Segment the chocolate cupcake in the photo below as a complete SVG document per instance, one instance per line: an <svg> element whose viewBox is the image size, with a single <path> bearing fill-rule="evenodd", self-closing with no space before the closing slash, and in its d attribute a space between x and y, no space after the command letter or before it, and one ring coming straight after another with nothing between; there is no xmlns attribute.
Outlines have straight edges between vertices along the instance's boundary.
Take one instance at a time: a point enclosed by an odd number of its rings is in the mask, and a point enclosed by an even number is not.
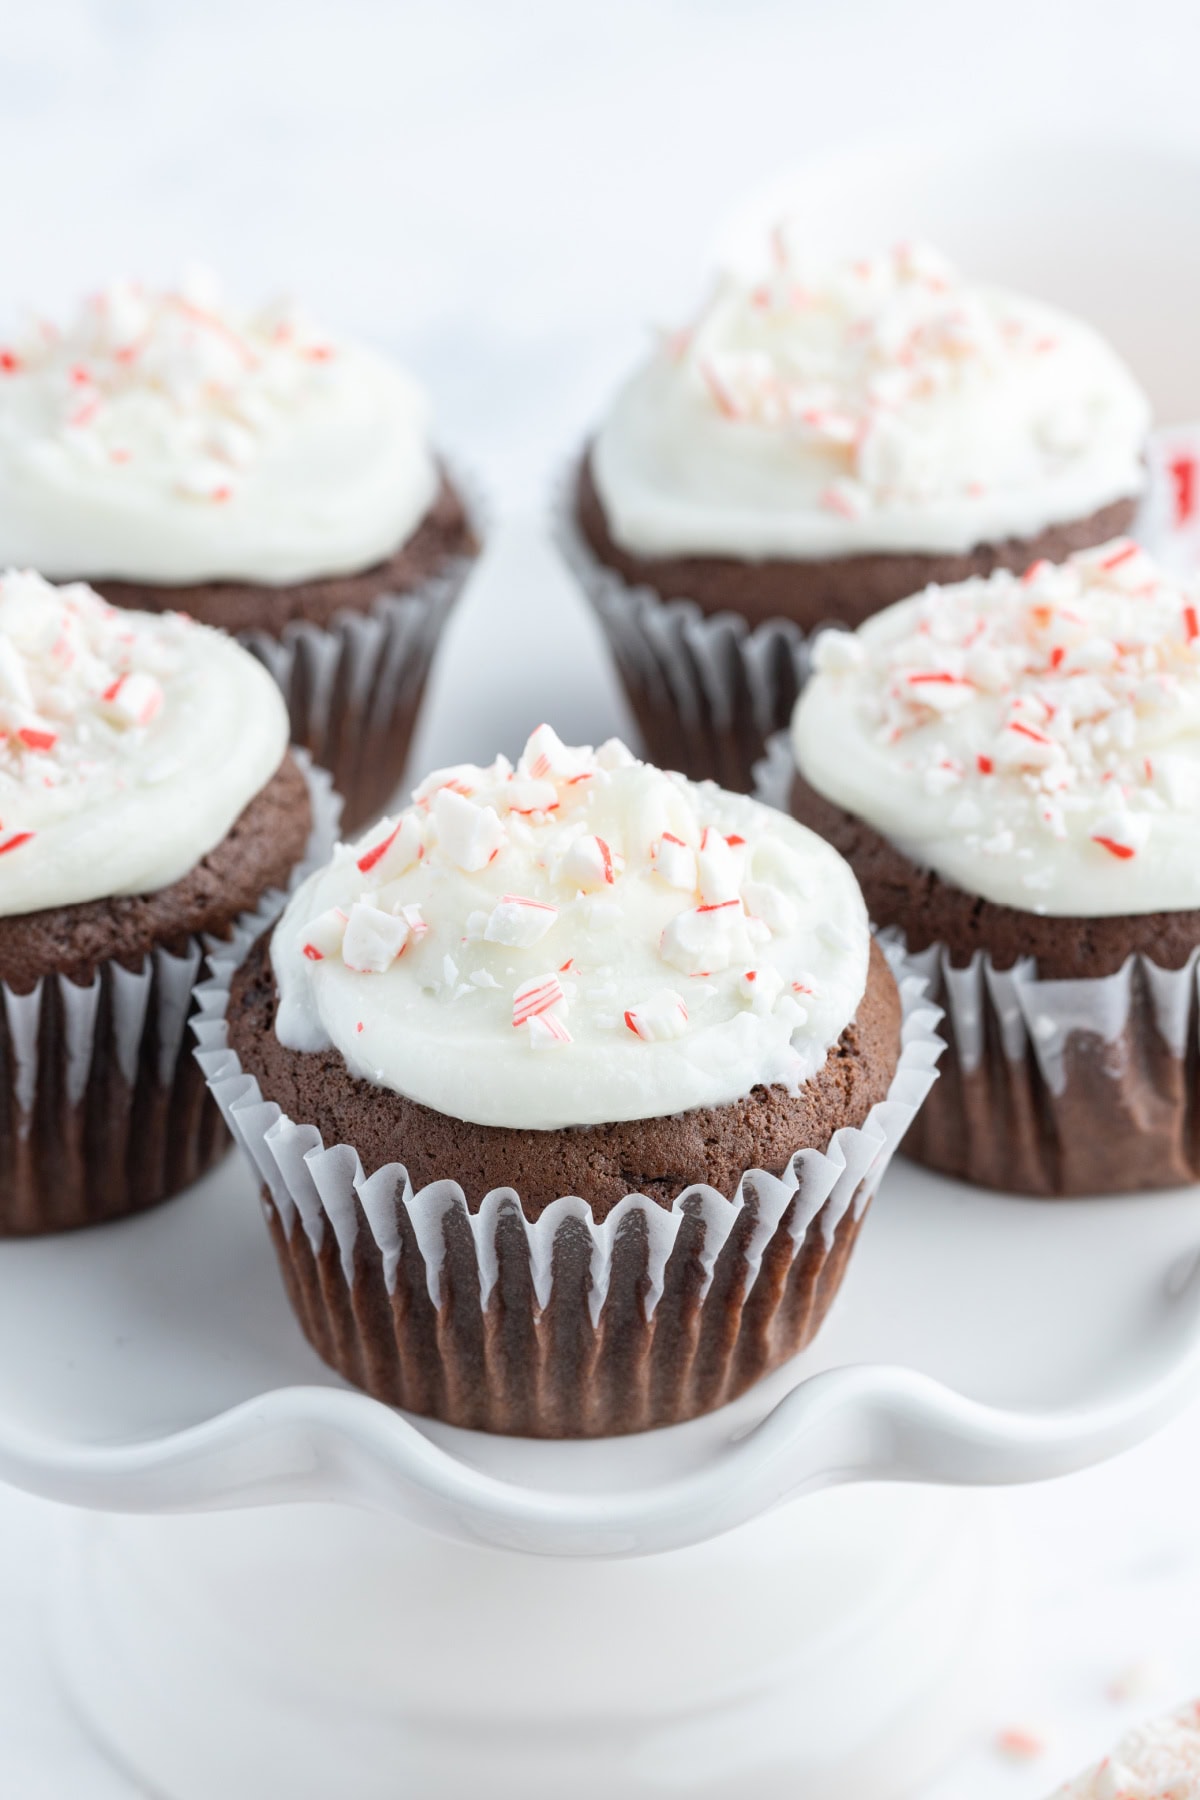
<svg viewBox="0 0 1200 1800"><path fill-rule="evenodd" d="M205 950L249 916L268 923L305 852L314 820L309 783L288 749L287 710L265 670L230 639L178 616L118 612L81 584L55 589L36 575L9 573L0 587L0 1235L34 1234L115 1219L163 1200L197 1178L228 1146L224 1127L190 1055L187 1021Z"/></svg>
<svg viewBox="0 0 1200 1800"><path fill-rule="evenodd" d="M543 725L517 763L443 770L416 790L409 810L381 824L300 889L270 940L202 993L201 1063L263 1178L267 1217L290 1296L306 1335L332 1367L379 1399L466 1427L543 1436L605 1435L683 1420L727 1401L810 1341L835 1294L872 1192L931 1076L937 1043L913 982L898 984L870 937L863 902L847 865L808 831L754 801L653 770L612 741L598 750L567 748Z"/></svg>
<svg viewBox="0 0 1200 1800"><path fill-rule="evenodd" d="M860 880L874 924L898 930L945 1011L949 1054L936 1090L905 1148L933 1168L992 1187L1040 1195L1085 1195L1179 1185L1200 1179L1197 970L1200 953L1200 586L1167 577L1135 543L1125 540L1030 570L926 591L868 620L855 634L825 633L814 646L815 671L795 711L793 813L846 855Z"/></svg>
<svg viewBox="0 0 1200 1800"><path fill-rule="evenodd" d="M585 453L568 506L563 541L605 626L651 756L744 789L768 733L785 726L805 674L808 634L831 622L850 626L931 582L950 583L1097 545L1130 528L1143 482L1142 454L1149 420L1147 400L1115 354L1090 327L1036 301L965 283L936 253L910 246L838 266L816 265L784 227L773 236L773 260L756 281L725 276L693 327L665 339L622 390Z"/></svg>
<svg viewBox="0 0 1200 1800"><path fill-rule="evenodd" d="M54 578L87 580L115 604L140 610L178 610L237 635L274 675L288 701L293 739L332 773L352 824L376 816L399 784L436 640L478 548L464 499L428 445L426 400L404 372L381 356L319 331L292 307L276 306L248 315L222 308L209 278L197 277L175 292L118 282L91 298L62 331L44 323L0 354L0 565L31 566Z"/></svg>

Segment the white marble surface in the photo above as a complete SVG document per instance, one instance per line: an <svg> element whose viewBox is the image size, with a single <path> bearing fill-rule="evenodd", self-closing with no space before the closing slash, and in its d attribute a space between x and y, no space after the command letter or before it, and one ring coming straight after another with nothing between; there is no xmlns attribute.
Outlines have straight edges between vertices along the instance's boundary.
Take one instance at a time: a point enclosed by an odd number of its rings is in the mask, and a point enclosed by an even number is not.
<svg viewBox="0 0 1200 1800"><path fill-rule="evenodd" d="M246 295L290 285L332 319L399 348L430 381L448 439L482 474L506 526L487 573L452 628L417 756L423 763L486 754L549 711L587 738L621 725L620 705L596 636L547 549L541 579L510 593L505 570L526 561L546 480L638 345L647 322L686 308L714 224L749 185L825 146L929 128L1139 132L1200 147L1194 71L1200 63L1200 12L1186 0L1146 0L1137 8L1079 0L1009 0L1002 10L965 8L959 0L851 0L835 8L808 0L510 0L345 0L335 9L307 0L209 0L205 6L156 6L153 0L46 0L7 11L0 40L0 160L6 171L0 314L23 300L52 302L117 269L165 276L191 257L214 263ZM1041 1756L1012 1762L983 1742L926 1799L1032 1800L1105 1745L1130 1717L1200 1691L1200 1544L1194 1518L1200 1414L1113 1466L1002 1501L1025 1547L1031 1628L1011 1693L995 1696L995 1730L1018 1725L1046 1738ZM51 1509L0 1491L0 1793L24 1800L126 1800L136 1791L89 1746L58 1698L48 1657L44 1606L56 1545ZM502 660L505 678L493 709L455 707L469 673ZM1133 1669L1146 1690L1118 1705L1106 1691Z"/></svg>

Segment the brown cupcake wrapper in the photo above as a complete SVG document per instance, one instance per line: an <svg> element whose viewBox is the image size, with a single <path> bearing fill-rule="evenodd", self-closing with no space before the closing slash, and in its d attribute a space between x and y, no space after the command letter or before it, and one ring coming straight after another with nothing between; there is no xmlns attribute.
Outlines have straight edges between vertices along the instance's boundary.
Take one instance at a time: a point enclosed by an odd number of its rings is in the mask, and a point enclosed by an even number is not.
<svg viewBox="0 0 1200 1800"><path fill-rule="evenodd" d="M293 1306L310 1341L335 1370L381 1400L464 1427L546 1437L611 1435L681 1421L729 1401L812 1340L837 1289L864 1215L889 1160L933 1081L940 1044L921 980L897 965L904 1014L901 1057L888 1093L860 1127L838 1130L826 1150L800 1149L782 1177L749 1170L731 1201L701 1184L688 1189L667 1209L631 1192L598 1224L584 1201L563 1195L530 1221L512 1188L495 1189L472 1214L457 1182L441 1179L416 1192L399 1160L367 1176L352 1145L325 1146L315 1125L293 1122L265 1097L228 1045L224 1014L241 948L231 944L210 960L214 979L199 990L198 1057L222 1111L263 1182L267 1219Z"/></svg>
<svg viewBox="0 0 1200 1800"><path fill-rule="evenodd" d="M736 792L752 791L754 768L772 734L786 725L808 672L810 638L790 619L772 620L754 627L734 613L706 614L692 599L663 599L652 587L632 585L598 560L582 536L574 520L574 466L556 496L553 520L556 545L599 617L651 762L682 771L693 779L711 779Z"/></svg>
<svg viewBox="0 0 1200 1800"><path fill-rule="evenodd" d="M46 976L24 995L0 982L0 1237L39 1234L96 1224L142 1210L178 1192L202 1175L228 1148L227 1132L194 1061L188 1029L197 978L219 938L192 936L178 949L159 945L133 971L114 959L100 965L86 986L60 975ZM302 751L315 818L304 860L294 874L292 886L330 854L336 831L338 804L326 772L312 769ZM274 889L236 923L236 931L260 933L280 911L287 895Z"/></svg>
<svg viewBox="0 0 1200 1800"><path fill-rule="evenodd" d="M315 763L330 772L344 805L343 829L350 834L385 811L402 780L430 669L444 626L478 558L467 556L452 558L439 573L408 593L380 595L366 612L343 611L326 627L304 620L291 621L278 638L257 629L238 634L240 642L267 668L284 695L290 713L292 742L308 751ZM485 512L475 484L456 467L453 478L477 531Z"/></svg>
<svg viewBox="0 0 1200 1800"><path fill-rule="evenodd" d="M879 942L925 979L930 999L942 1010L947 1052L935 1087L905 1140L905 1154L931 1168L984 1187L1043 1197L1081 1197L1190 1184L1200 1180L1200 945L1179 970L1164 969L1145 955L1132 955L1114 975L1089 980L1040 979L1033 958L998 971L987 952L977 952L966 967L955 967L948 949L941 943L910 953L903 932L888 927L879 932ZM757 793L766 802L785 810L794 768L789 736L778 735L756 773Z"/></svg>

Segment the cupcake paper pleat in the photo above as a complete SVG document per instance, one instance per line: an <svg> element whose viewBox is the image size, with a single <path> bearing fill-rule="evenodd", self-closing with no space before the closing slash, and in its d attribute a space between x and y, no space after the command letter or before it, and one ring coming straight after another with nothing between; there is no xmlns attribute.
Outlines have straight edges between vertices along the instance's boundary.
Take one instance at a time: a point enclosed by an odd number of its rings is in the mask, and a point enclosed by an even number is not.
<svg viewBox="0 0 1200 1800"><path fill-rule="evenodd" d="M1200 1043L1200 948L1177 970L1164 969L1143 954L1133 955L1113 975L1089 980L1042 980L1028 959L1000 972L985 952L977 952L968 966L956 969L940 943L908 958L929 979L932 996L944 1009L948 1052L940 1084L909 1138L908 1153L929 1166L995 1188L1053 1197L1184 1185L1200 1180L1200 1084L1195 1047ZM1131 1140L1136 1143L1136 1168L1120 1153ZM902 949L902 933L880 934Z"/></svg>

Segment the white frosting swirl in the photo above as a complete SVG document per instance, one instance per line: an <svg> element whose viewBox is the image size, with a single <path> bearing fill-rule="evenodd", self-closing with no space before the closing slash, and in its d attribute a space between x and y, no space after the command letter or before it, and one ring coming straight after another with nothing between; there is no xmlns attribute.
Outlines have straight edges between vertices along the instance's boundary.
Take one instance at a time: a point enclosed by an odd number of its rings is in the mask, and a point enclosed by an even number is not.
<svg viewBox="0 0 1200 1800"><path fill-rule="evenodd" d="M1149 402L1116 355L1091 327L1047 306L1007 293L968 285L933 251L908 246L836 267L810 268L783 229L775 235L775 263L754 286L726 276L692 328L669 337L621 391L593 446L592 467L610 531L633 554L815 559L868 552L965 553L981 543L1034 534L1140 492Z"/></svg>
<svg viewBox="0 0 1200 1800"><path fill-rule="evenodd" d="M970 893L1036 914L1095 917L1199 908L1200 899L1200 583L1167 576L1132 540L1119 540L1056 565L1037 563L1021 578L1006 573L945 588L933 587L870 618L856 633L824 632L814 645L815 670L793 714L793 741L797 766L812 787L889 838L906 856Z"/></svg>
<svg viewBox="0 0 1200 1800"><path fill-rule="evenodd" d="M1054 1800L1200 1800L1200 1704L1192 1703L1174 1714L1130 1729L1109 1756L1057 1790Z"/></svg>
<svg viewBox="0 0 1200 1800"><path fill-rule="evenodd" d="M862 898L847 864L814 834L755 801L638 763L615 741L594 752L567 747L544 725L533 734L515 771L507 761L442 770L416 790L411 808L347 848L298 890L273 938L272 954L280 995L276 1032L285 1046L308 1051L335 1045L352 1073L453 1117L488 1125L545 1129L655 1117L734 1102L762 1083L797 1088L817 1071L855 1012L865 988L870 938Z"/></svg>
<svg viewBox="0 0 1200 1800"><path fill-rule="evenodd" d="M224 838L250 799L266 784L284 758L289 734L287 710L275 684L260 664L229 637L175 614L153 615L111 608L81 583L56 589L33 573L9 573L0 580L0 914L9 916L106 897L152 893L181 878Z"/></svg>
<svg viewBox="0 0 1200 1800"><path fill-rule="evenodd" d="M428 441L426 399L404 372L378 355L320 333L292 307L278 305L245 315L222 307L209 279L197 277L176 291L156 291L122 281L91 297L62 330L44 321L0 352L0 564L35 567L51 577L117 578L174 585L233 578L278 585L366 569L395 552L410 536L435 497L438 475Z"/></svg>

